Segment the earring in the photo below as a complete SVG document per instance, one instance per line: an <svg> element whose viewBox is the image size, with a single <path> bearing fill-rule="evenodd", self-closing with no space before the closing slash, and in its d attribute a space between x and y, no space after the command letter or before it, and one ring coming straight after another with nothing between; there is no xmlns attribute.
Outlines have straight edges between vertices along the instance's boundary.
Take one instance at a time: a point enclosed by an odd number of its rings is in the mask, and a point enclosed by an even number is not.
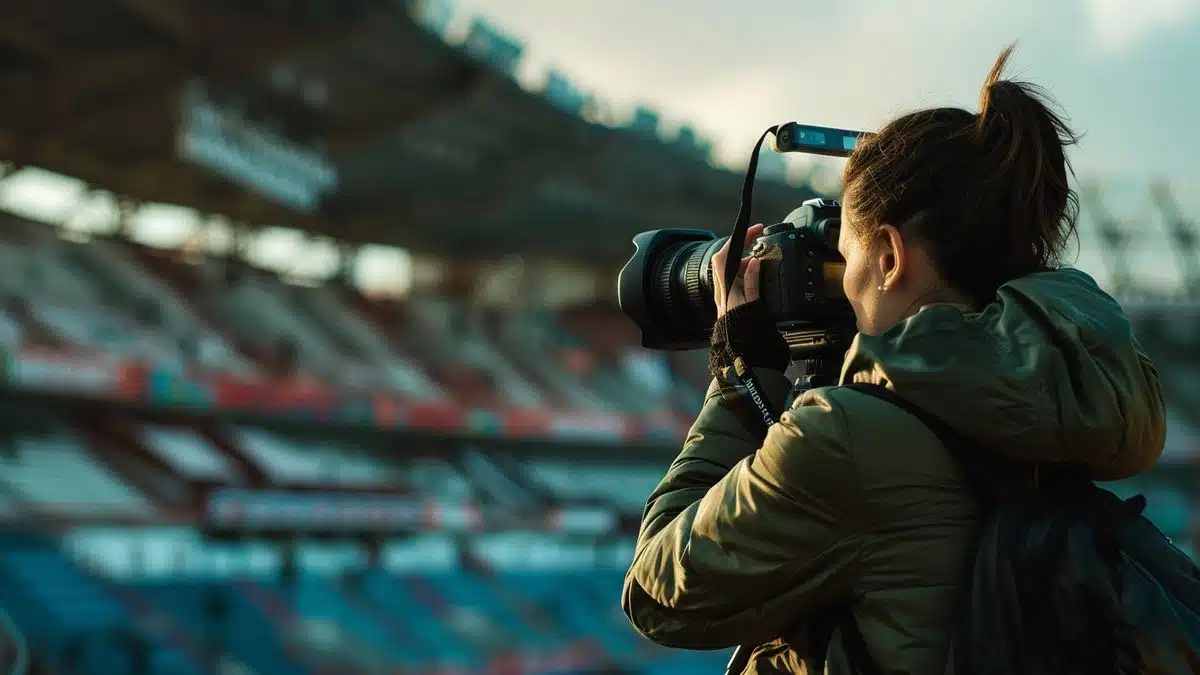
<svg viewBox="0 0 1200 675"><path fill-rule="evenodd" d="M886 293L889 290L887 285L883 284L878 286L878 291Z"/></svg>

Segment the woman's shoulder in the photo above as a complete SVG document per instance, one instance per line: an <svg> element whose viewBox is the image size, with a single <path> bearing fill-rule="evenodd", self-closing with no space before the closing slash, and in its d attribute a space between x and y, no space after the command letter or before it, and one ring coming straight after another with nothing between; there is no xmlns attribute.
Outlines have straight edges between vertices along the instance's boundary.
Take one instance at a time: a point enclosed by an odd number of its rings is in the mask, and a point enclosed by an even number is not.
<svg viewBox="0 0 1200 675"><path fill-rule="evenodd" d="M812 390L797 398L792 410L796 419L810 423L828 417L826 424L838 435L844 452L854 463L863 489L882 488L942 489L962 485L963 479L960 468L949 451L930 428L909 412L881 398L846 387L826 387ZM827 411L823 414L795 414L802 410L815 408Z"/></svg>

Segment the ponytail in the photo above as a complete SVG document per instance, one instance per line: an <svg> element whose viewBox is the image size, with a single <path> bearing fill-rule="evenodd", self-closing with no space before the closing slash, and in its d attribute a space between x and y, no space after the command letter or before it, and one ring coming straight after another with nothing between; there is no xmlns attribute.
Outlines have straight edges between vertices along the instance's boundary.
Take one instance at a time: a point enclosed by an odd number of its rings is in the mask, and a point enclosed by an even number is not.
<svg viewBox="0 0 1200 675"><path fill-rule="evenodd" d="M981 152L981 207L995 209L1005 215L1009 228L1007 249L1014 273L1018 274L1054 263L1073 235L1078 212L1078 198L1069 185L1073 174L1065 148L1078 142L1078 138L1054 111L1044 90L1034 84L1001 79L1015 45L1011 45L999 55L981 90L975 133Z"/></svg>
<svg viewBox="0 0 1200 675"><path fill-rule="evenodd" d="M1004 70L1014 47L1009 45L998 57L982 87L977 114L958 108L929 109L901 116L859 145L847 163L843 183L861 235L870 236L879 225L890 224L925 243L945 280L983 305L990 301L997 287L1010 280L1057 264L1074 234L1079 202L1070 185L1072 173L1065 149L1079 140L1053 108L1049 96L1035 85L1004 79Z"/></svg>

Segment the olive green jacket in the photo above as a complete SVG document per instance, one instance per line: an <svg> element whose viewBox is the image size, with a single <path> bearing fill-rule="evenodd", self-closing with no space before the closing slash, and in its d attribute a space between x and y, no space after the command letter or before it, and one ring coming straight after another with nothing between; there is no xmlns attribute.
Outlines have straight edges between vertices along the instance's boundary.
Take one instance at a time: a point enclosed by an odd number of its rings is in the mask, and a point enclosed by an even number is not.
<svg viewBox="0 0 1200 675"><path fill-rule="evenodd" d="M761 442L732 410L742 403L733 374L714 382L682 450L647 503L635 555L624 585L623 608L638 632L658 644L687 649L717 649L759 644L745 673L804 672L802 658L816 649L806 639L812 626L835 610L848 611L857 623L871 657L889 673L930 675L943 673L956 586L970 557L980 508L954 460L930 430L905 411L861 392L831 386L800 396ZM1119 306L1083 272L1066 269L1026 277L1001 287L996 301L977 314L947 306L930 306L880 337L858 336L845 359L841 381L882 383L937 416L979 445L1023 461L1073 464L1100 480L1124 478L1148 469L1160 455L1165 439L1164 407L1156 370L1139 347ZM779 372L757 371L758 379L772 402L785 402L790 383ZM846 670L844 634L839 628L828 649L830 670Z"/></svg>

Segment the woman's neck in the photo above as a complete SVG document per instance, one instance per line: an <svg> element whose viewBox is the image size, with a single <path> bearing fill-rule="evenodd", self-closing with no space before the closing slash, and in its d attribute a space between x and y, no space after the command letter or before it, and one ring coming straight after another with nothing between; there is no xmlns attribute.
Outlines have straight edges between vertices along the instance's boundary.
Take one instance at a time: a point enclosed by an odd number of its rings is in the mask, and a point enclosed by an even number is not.
<svg viewBox="0 0 1200 675"><path fill-rule="evenodd" d="M951 305L963 311L975 311L972 302L963 294L944 287L930 289L916 297L905 312L906 318L914 315L927 307L942 305Z"/></svg>

